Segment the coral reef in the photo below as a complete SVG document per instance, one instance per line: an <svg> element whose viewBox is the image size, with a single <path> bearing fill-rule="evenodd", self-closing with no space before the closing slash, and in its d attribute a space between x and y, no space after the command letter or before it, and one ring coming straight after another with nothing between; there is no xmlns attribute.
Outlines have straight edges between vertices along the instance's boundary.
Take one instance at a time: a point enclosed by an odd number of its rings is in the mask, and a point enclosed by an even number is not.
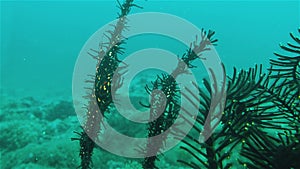
<svg viewBox="0 0 300 169"><path fill-rule="evenodd" d="M3 114L0 125L0 130L1 134L0 136L1 162L0 166L4 169L31 168L43 168L47 169L54 168L75 168L79 162L76 152L76 144L70 144L69 139L73 130L78 130L78 121L71 101L66 101L50 103L48 100L38 101L33 97L26 97L19 100L15 98L11 101L10 97L7 101L1 103L1 110ZM66 113L70 113L68 117L62 118L61 114ZM47 115L47 113L53 112L53 110L57 110L57 112ZM45 118L51 115L51 119ZM63 105L60 110L59 105ZM72 159L70 160L61 160L63 159Z"/></svg>

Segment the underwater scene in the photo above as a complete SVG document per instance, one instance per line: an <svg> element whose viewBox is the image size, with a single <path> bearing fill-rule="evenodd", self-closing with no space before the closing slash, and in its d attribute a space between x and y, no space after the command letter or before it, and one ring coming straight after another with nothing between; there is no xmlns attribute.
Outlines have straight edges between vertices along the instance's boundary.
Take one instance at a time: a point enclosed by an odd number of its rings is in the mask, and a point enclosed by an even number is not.
<svg viewBox="0 0 300 169"><path fill-rule="evenodd" d="M156 169L300 169L300 1L267 0L263 1L225 0L107 0L90 1L70 0L59 1L27 0L6 1L0 0L1 12L0 138L0 169L7 169Z"/></svg>

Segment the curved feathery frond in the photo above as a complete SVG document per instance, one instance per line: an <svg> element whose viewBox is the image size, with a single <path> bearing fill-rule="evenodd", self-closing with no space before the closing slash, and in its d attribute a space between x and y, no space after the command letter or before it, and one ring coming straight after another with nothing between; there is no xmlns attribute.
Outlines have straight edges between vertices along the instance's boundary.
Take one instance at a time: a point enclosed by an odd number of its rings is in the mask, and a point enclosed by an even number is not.
<svg viewBox="0 0 300 169"><path fill-rule="evenodd" d="M265 129L275 132L276 131L284 131L292 128L287 125L290 121L286 120L286 115L281 112L273 111L277 106L274 95L270 93L267 83L270 79L269 77L262 73L262 65L256 66L247 70L242 70L238 73L235 68L232 76L229 80L227 86L227 95L226 106L221 119L221 123L211 137L203 143L201 143L195 138L200 135L189 135L183 142L186 146L180 147L194 157L194 161L187 162L179 161L191 167L198 168L204 167L207 168L228 168L233 165L235 160L231 158L233 152L240 152L247 145L260 145L264 148L272 146L271 142L280 140ZM214 89L211 89L208 81L204 79L205 90L199 89L200 98L199 102L201 106L199 110L200 113L197 119L194 129L197 131L204 128L204 121L206 120L210 106L211 92ZM256 149L252 149L253 147L248 147L249 151L256 152ZM242 156L245 158L251 158L247 156ZM278 119L280 121L273 121ZM241 163L243 166L245 163Z"/></svg>
<svg viewBox="0 0 300 169"><path fill-rule="evenodd" d="M284 51L280 54L276 52L274 53L277 57L277 59L271 59L270 62L272 66L269 70L272 71L271 78L279 79L283 79L285 81L277 88L280 88L284 86L287 86L293 90L292 92L297 94L298 99L300 99L300 35L296 36L292 33L290 33L290 36L294 42L292 43L289 42L285 45L279 44L280 48ZM300 34L300 29L299 27L298 32Z"/></svg>
<svg viewBox="0 0 300 169"><path fill-rule="evenodd" d="M256 89L264 93L264 95L268 97L268 102L258 106L260 113L260 117L265 119L268 125L263 124L264 129L269 129L265 136L250 140L243 145L241 154L245 159L239 162L248 168L255 169L264 168L268 169L295 168L300 168L300 164L297 159L300 155L300 143L299 138L300 122L300 118L299 75L300 71L299 67L300 55L299 57L300 48L299 43L300 45L299 37L294 36L291 32L290 36L298 44L296 45L289 43L286 45L280 45L281 49L282 49L291 56L275 53L279 60L270 60L272 66L269 70L269 77ZM277 135L271 133L278 133Z"/></svg>
<svg viewBox="0 0 300 169"><path fill-rule="evenodd" d="M250 143L246 143L243 147L241 154L244 157L246 157L246 160L239 160L240 163L250 169L262 169L260 168L269 169L281 169L300 168L300 163L298 159L300 155L300 137L299 133L295 135L289 131L290 132L278 133L278 140L270 140L266 139L264 142L260 142L256 144Z"/></svg>

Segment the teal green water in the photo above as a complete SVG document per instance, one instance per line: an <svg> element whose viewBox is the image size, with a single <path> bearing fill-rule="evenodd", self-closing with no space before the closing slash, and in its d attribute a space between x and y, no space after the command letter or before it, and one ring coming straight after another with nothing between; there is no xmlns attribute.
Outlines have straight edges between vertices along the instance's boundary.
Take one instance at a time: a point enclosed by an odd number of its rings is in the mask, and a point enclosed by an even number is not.
<svg viewBox="0 0 300 169"><path fill-rule="evenodd" d="M30 90L34 89L43 91L61 88L70 91L73 70L76 59L81 49L85 42L95 31L108 22L116 18L117 7L115 1L91 1L87 2L77 1L52 2L48 1L1 1L1 84L2 88L14 88ZM261 63L268 64L268 59L273 57L273 52L277 49L278 43L287 41L289 32L295 31L299 26L299 1L220 1L152 1L151 0L138 2L144 9L134 9L132 13L153 11L173 14L188 20L200 28L211 29L216 31L216 36L219 40L217 50L222 60L229 71L233 65L242 68L252 66L256 63Z"/></svg>
<svg viewBox="0 0 300 169"><path fill-rule="evenodd" d="M0 115L1 131L1 139L12 138L8 141L0 141L2 159L0 164L7 168L73 168L79 165L78 148L78 143L71 143L70 138L74 136L72 130L79 130L79 124L73 110L71 99L72 95L72 78L76 60L82 47L92 34L104 25L116 18L118 10L115 1L55 1L1 1L1 50L0 71L1 109ZM296 32L300 25L300 1L201 1L170 1L148 0L146 1L135 2L145 9L133 9L132 13L153 12L169 13L184 18L200 28L216 30L216 38L219 39L216 49L229 74L233 71L231 67L244 68L252 67L256 64L263 64L265 69L269 67L269 59L274 57L273 52L279 49L278 44L290 41L289 32ZM125 160L111 155L106 155L104 159L96 159L94 163L112 167L122 165ZM143 39L138 37L131 42L142 41L134 44L137 49L152 46L154 37ZM180 56L186 49L180 44L165 45L168 41L159 46L175 52ZM139 166L134 162L130 162L127 167ZM171 161L177 158L177 156L166 160L172 165ZM59 110L67 113L63 115L56 112ZM95 156L105 154L102 152L96 152ZM19 160L12 161L19 156ZM40 100L36 98L43 98L46 100ZM129 51L135 48L131 46ZM36 155L35 151L41 153ZM161 42L165 42L162 37ZM118 121L113 122L118 125Z"/></svg>

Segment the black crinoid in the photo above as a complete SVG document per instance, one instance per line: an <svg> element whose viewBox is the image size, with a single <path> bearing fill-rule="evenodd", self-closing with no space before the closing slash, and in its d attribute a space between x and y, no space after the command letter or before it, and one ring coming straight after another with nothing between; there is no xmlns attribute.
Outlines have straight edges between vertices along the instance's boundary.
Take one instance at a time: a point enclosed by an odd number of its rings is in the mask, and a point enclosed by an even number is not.
<svg viewBox="0 0 300 169"><path fill-rule="evenodd" d="M123 82L119 81L112 86L112 80L113 76L120 76L123 74L119 71L122 69L116 69L120 66L121 62L118 57L123 54L123 49L122 44L124 44L124 38L122 34L125 29L127 29L127 21L126 17L129 13L132 7L137 7L142 8L137 5L133 3L133 0L125 0L122 5L118 0L118 7L121 11L118 15L118 19L115 25L112 25L112 30L108 30L104 35L107 39L107 42L101 42L98 49L91 49L91 53L87 53L97 60L97 63L95 75L92 75L93 79L86 80L94 86L90 88L86 97L88 100L88 105L86 105L86 121L83 127L83 132L75 132L81 137L77 138L72 138L72 140L78 140L80 143L80 153L81 161L80 168L85 169L92 168L92 156L94 148L96 147L95 142L97 139L101 127L101 123L112 102L112 97L115 93L111 93L118 89ZM126 64L122 67L125 68Z"/></svg>
<svg viewBox="0 0 300 169"><path fill-rule="evenodd" d="M272 139L266 139L252 143L250 142L244 146L241 155L250 160L243 163L251 168L274 168L279 169L300 168L299 155L300 157L300 80L300 36L295 36L294 34L290 33L293 43L287 43L287 45L280 45L280 47L283 51L279 53L275 53L277 59L270 59L271 67L269 73L268 79L264 82L260 88L265 91L265 93L269 98L269 102L265 109L270 115L266 120L276 122L277 126L271 127L277 130ZM300 29L298 29L298 33L300 34Z"/></svg>
<svg viewBox="0 0 300 169"><path fill-rule="evenodd" d="M152 169L157 168L155 162L157 161L159 152L163 149L167 138L171 130L169 130L178 116L181 108L180 101L181 94L176 78L180 75L188 72L188 69L193 68L192 62L200 57L204 51L210 50L211 46L215 44L218 40L213 39L214 31L204 31L202 28L201 40L198 44L198 38L192 43L187 51L178 61L177 67L174 68L172 73L168 74L163 74L157 77L157 79L153 82L151 89L147 84L145 88L151 97L149 109L150 107L150 119L148 125L148 139L147 143L146 148L141 151L146 154L142 165L144 169ZM158 135L161 137L154 137Z"/></svg>
<svg viewBox="0 0 300 169"><path fill-rule="evenodd" d="M290 36L294 42L286 45L279 45L282 50L282 54L276 53L277 59L270 59L271 67L267 73L263 73L262 65L238 72L235 68L232 76L228 78L226 104L220 120L221 122L216 128L215 132L204 142L199 142L199 136L192 132L183 141L184 145L180 147L194 158L189 161L181 159L177 161L193 168L207 168L212 169L233 168L274 169L292 169L300 168L300 164L299 160L300 154L300 54L300 37L291 33ZM194 95L195 98L201 97L198 101L201 106L194 129L199 133L204 127L204 121L207 117L211 102L211 97L214 93L207 80L204 78L204 89L199 88L199 96ZM300 34L300 29L297 30Z"/></svg>

